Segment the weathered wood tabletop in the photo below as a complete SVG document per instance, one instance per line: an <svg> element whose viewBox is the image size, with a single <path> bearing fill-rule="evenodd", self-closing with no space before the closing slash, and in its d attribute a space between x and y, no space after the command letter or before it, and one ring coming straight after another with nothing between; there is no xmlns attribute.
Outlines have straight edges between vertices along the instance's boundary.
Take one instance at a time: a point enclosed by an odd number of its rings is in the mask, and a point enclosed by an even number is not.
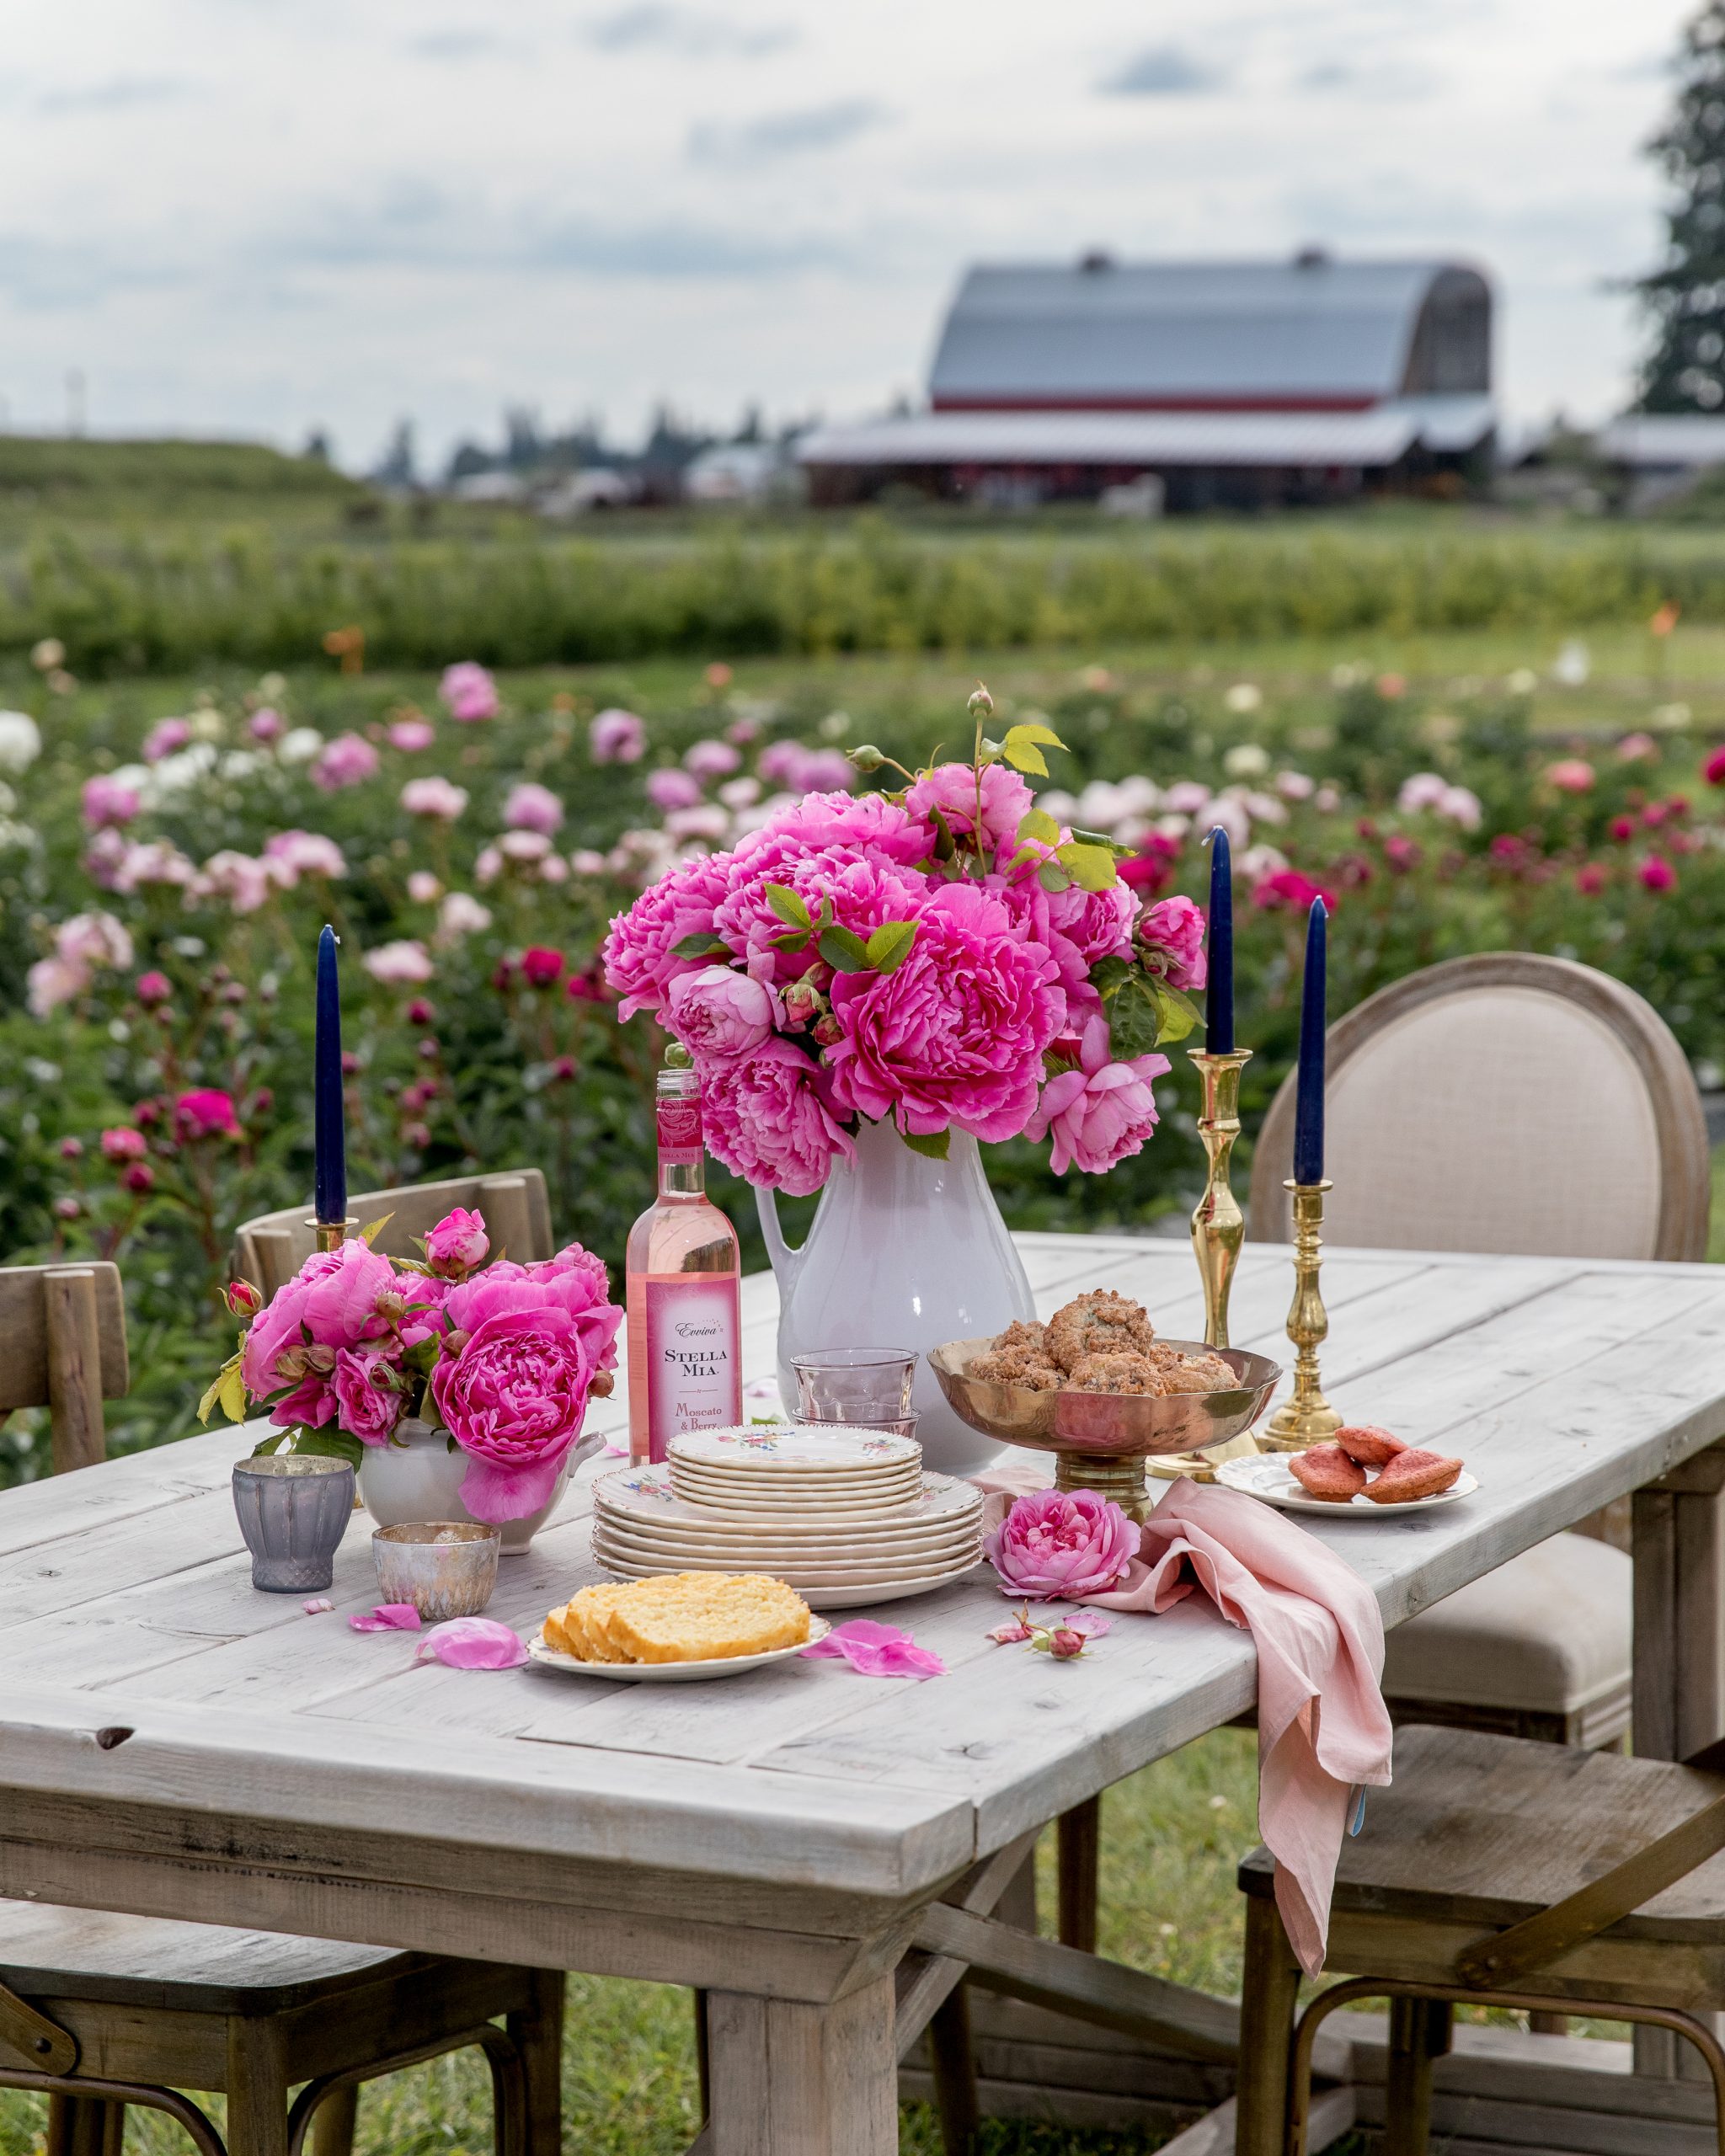
<svg viewBox="0 0 1725 2156"><path fill-rule="evenodd" d="M0 1893L684 1983L711 1992L713 2156L879 2156L896 2147L895 1977L927 1904L1069 1806L1240 1712L1254 1693L1251 1645L1194 1600L1160 1618L1126 1619L1081 1662L1055 1666L986 1639L1002 1604L988 1572L889 1612L946 1658L951 1674L928 1684L868 1682L836 1661L797 1662L713 1685L645 1689L537 1671L479 1674L414 1663L411 1636L354 1634L344 1617L378 1598L361 1520L338 1554L333 1615L252 1591L228 1492L228 1469L252 1438L228 1430L0 1495ZM1725 1436L1725 1267L1330 1251L1326 1389L1344 1411L1463 1455L1482 1484L1477 1496L1434 1513L1316 1524L1372 1584L1391 1624L1621 1494L1648 1484ZM1028 1235L1019 1239L1044 1311L1092 1283L1135 1294L1175 1337L1202 1329L1194 1270L1183 1243ZM550 1605L592 1578L585 1478L527 1556L505 1561L490 1613L528 1631ZM1248 1247L1233 1293L1235 1342L1277 1353L1292 1278L1285 1250ZM768 1276L745 1283L745 1369L771 1371L776 1296ZM612 1433L626 1421L617 1399L597 1412Z"/></svg>

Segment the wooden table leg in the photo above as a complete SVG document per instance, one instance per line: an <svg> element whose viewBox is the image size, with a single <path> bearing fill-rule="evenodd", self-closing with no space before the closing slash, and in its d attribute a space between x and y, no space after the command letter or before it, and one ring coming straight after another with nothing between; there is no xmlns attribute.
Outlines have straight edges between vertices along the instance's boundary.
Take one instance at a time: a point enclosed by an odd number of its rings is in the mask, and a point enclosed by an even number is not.
<svg viewBox="0 0 1725 2156"><path fill-rule="evenodd" d="M267 2015L254 2018L231 2016L227 2022L227 2130L226 2137L229 2156L286 2156L289 2081L287 2074L286 2023L282 2017Z"/></svg>
<svg viewBox="0 0 1725 2156"><path fill-rule="evenodd" d="M975 2065L969 1992L961 1981L932 2016L929 2031L936 2098L944 2156L971 2156L980 2125L980 2111Z"/></svg>
<svg viewBox="0 0 1725 2156"><path fill-rule="evenodd" d="M708 1999L713 2110L708 2132L711 2156L896 2156L898 2147L897 2060L894 2027L895 1983L889 1972L825 2004L769 1999L750 1993L709 1991Z"/></svg>
<svg viewBox="0 0 1725 2156"><path fill-rule="evenodd" d="M1236 2156L1282 2156L1284 2143L1292 2030L1301 1971L1287 1937L1273 1897L1245 1896L1246 1958L1241 2013Z"/></svg>
<svg viewBox="0 0 1725 2156"><path fill-rule="evenodd" d="M1633 1751L1639 1757L1674 1760L1690 1758L1725 1734L1725 1445L1714 1445L1633 1497L1634 1625L1632 1729ZM1670 2031L1637 2025L1632 2032L1636 2072L1654 2078L1706 2079L1706 2068L1693 2048Z"/></svg>
<svg viewBox="0 0 1725 2156"><path fill-rule="evenodd" d="M1060 1816L1057 1822L1058 1889L1058 1936L1062 1944L1093 1954L1097 1947L1100 1839L1101 1799L1099 1795L1085 1800Z"/></svg>

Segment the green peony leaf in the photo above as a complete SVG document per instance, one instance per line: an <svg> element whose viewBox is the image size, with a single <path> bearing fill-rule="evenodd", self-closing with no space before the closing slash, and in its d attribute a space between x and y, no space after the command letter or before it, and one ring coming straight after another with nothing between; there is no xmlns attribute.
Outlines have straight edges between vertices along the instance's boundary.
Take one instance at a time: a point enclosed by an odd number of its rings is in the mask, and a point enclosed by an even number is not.
<svg viewBox="0 0 1725 2156"><path fill-rule="evenodd" d="M702 931L686 937L672 947L672 954L681 958L695 958L712 954L729 958L731 954L728 946L716 936Z"/></svg>
<svg viewBox="0 0 1725 2156"><path fill-rule="evenodd" d="M838 925L826 929L820 935L817 946L820 957L837 972L852 974L868 970L869 962L863 942L853 932Z"/></svg>
<svg viewBox="0 0 1725 2156"><path fill-rule="evenodd" d="M1152 982L1135 969L1119 986L1108 1003L1110 1050L1114 1061L1128 1062L1154 1051L1161 1035L1163 1020L1161 1002Z"/></svg>
<svg viewBox="0 0 1725 2156"><path fill-rule="evenodd" d="M357 1470L364 1456L360 1439L340 1430L329 1428L307 1429L302 1428L294 1433L291 1449L296 1455L334 1458L345 1460Z"/></svg>
<svg viewBox="0 0 1725 2156"><path fill-rule="evenodd" d="M1039 872L1039 879L1043 888L1051 894L1058 894L1071 888L1073 879L1053 858L1044 862Z"/></svg>
<svg viewBox="0 0 1725 2156"><path fill-rule="evenodd" d="M867 963L883 975L892 973L907 958L918 931L919 924L914 921L894 921L883 924L873 932L864 947Z"/></svg>
<svg viewBox="0 0 1725 2156"><path fill-rule="evenodd" d="M933 857L937 861L944 862L952 861L956 857L957 847L951 829L942 809L937 803L931 803L928 813L937 833Z"/></svg>
<svg viewBox="0 0 1725 2156"><path fill-rule="evenodd" d="M1044 810L1033 808L1021 819L1015 835L1021 845L1032 841L1049 846L1057 846L1060 841L1060 827L1055 819Z"/></svg>
<svg viewBox="0 0 1725 2156"><path fill-rule="evenodd" d="M1074 841L1060 847L1055 857L1074 882L1085 890L1094 893L1111 889L1119 880L1113 856L1108 849Z"/></svg>
<svg viewBox="0 0 1725 2156"><path fill-rule="evenodd" d="M812 926L811 918L805 903L798 894L788 887L769 883L765 889L765 894L771 907L781 920L789 925L807 931Z"/></svg>
<svg viewBox="0 0 1725 2156"><path fill-rule="evenodd" d="M923 1156L943 1161L948 1159L949 1151L949 1131L944 1130L932 1134L919 1134L900 1130L900 1136L909 1149Z"/></svg>
<svg viewBox="0 0 1725 2156"><path fill-rule="evenodd" d="M1038 723L1023 723L1009 728L1001 746L1006 760L1018 771L1035 776L1048 776L1048 766L1040 750L1045 745L1065 749L1065 745L1053 730Z"/></svg>

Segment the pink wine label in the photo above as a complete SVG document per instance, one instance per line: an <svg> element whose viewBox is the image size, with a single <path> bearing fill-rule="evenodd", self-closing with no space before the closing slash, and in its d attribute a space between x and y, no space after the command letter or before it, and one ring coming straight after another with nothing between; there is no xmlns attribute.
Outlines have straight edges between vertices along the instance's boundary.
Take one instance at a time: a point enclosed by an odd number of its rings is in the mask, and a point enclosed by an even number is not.
<svg viewBox="0 0 1725 2156"><path fill-rule="evenodd" d="M654 1463L665 1460L670 1437L697 1429L729 1428L741 1422L739 1281L735 1276L689 1276L644 1283L649 1457Z"/></svg>
<svg viewBox="0 0 1725 2156"><path fill-rule="evenodd" d="M658 1150L660 1162L681 1166L697 1165L702 1160L703 1149L699 1096L685 1098L661 1098L656 1102Z"/></svg>

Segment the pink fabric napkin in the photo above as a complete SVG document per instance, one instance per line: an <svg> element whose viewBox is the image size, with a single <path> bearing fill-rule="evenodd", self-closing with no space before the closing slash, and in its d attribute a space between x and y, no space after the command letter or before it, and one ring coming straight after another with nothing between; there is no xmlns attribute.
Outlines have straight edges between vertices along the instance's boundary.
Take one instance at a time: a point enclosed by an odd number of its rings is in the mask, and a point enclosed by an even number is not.
<svg viewBox="0 0 1725 2156"><path fill-rule="evenodd" d="M1389 1785L1392 1731L1379 1686L1385 1651L1381 1620L1374 1593L1340 1556L1284 1514L1242 1493L1184 1480L1172 1481L1143 1528L1140 1554L1119 1588L1081 1598L1100 1607L1158 1614L1199 1588L1228 1623L1250 1630L1258 1655L1261 1832L1276 1861L1275 1895L1291 1944L1308 1975L1321 1970L1334 1876L1354 1786ZM1046 1477L1016 1466L975 1479L996 1494L987 1508L993 1526L1027 1487L1044 1487Z"/></svg>

